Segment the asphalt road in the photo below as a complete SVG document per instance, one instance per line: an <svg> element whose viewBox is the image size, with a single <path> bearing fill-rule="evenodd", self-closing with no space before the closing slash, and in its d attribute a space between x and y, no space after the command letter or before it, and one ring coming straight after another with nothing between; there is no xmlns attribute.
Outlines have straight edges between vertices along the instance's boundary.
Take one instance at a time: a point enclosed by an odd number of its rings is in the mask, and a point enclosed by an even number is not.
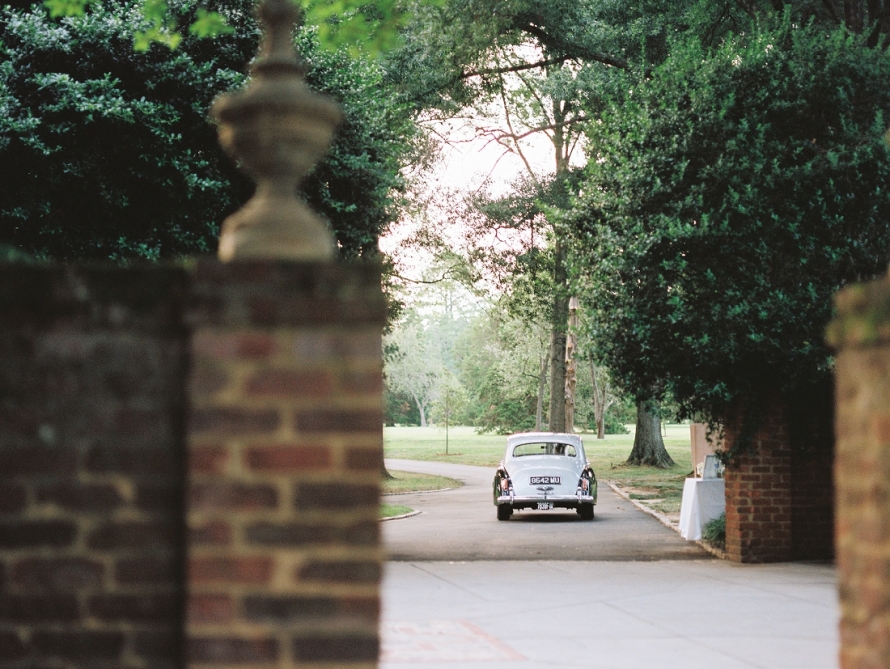
<svg viewBox="0 0 890 669"><path fill-rule="evenodd" d="M498 521L491 499L491 485L495 469L445 463L386 459L387 469L444 475L465 482L463 487L450 491L396 495L385 498L389 502L410 507L422 513L416 516L382 523L384 540L391 561L559 560L606 561L709 560L713 557L693 543L685 541L676 533L614 494L608 486L600 482L594 521L584 521L573 511L556 510L515 512L509 521Z"/></svg>

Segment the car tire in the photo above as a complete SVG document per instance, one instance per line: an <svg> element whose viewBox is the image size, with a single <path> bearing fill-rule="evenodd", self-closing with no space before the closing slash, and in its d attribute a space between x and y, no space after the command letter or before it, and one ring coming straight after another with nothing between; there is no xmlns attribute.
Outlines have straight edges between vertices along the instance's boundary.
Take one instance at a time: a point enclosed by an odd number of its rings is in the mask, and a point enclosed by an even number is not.
<svg viewBox="0 0 890 669"><path fill-rule="evenodd" d="M578 512L582 520L594 520L594 506L591 504L583 504L578 508Z"/></svg>
<svg viewBox="0 0 890 669"><path fill-rule="evenodd" d="M497 519L500 521L504 521L509 520L512 514L512 507L507 504L497 505Z"/></svg>

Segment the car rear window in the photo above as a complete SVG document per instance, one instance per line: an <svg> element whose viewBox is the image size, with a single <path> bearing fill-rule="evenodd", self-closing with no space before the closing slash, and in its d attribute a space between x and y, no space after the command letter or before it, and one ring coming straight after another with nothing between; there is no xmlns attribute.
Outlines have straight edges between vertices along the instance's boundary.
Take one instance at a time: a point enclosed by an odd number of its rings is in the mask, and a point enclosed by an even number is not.
<svg viewBox="0 0 890 669"><path fill-rule="evenodd" d="M576 457L577 454L574 446L570 444L547 442L534 442L516 445L513 450L513 457L520 457L532 455L553 455L571 457Z"/></svg>

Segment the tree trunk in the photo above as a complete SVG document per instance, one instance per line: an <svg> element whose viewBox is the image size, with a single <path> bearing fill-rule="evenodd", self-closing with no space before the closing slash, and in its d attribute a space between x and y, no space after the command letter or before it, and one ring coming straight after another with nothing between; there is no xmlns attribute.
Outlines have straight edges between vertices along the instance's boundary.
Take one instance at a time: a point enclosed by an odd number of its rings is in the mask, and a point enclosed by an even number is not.
<svg viewBox="0 0 890 669"><path fill-rule="evenodd" d="M565 432L572 434L575 430L574 422L575 406L575 394L577 379L577 371L576 352L577 347L576 332L578 325L578 317L577 313L579 306L577 297L571 297L568 306L568 322L566 346L565 408Z"/></svg>
<svg viewBox="0 0 890 669"><path fill-rule="evenodd" d="M845 22L848 29L852 32L858 34L862 33L864 20L863 11L862 0L845 0L844 4Z"/></svg>
<svg viewBox="0 0 890 669"><path fill-rule="evenodd" d="M657 405L653 402L638 402L636 428L632 452L627 460L627 464L636 465L646 465L666 469L675 464L665 448L661 433L661 423Z"/></svg>
<svg viewBox="0 0 890 669"><path fill-rule="evenodd" d="M607 399L609 394L608 387L608 382L604 381L601 385L597 378L597 368L592 358L590 361L590 368L592 379L594 402L594 413L597 435L597 439L605 439L604 418L609 405Z"/></svg>
<svg viewBox="0 0 890 669"><path fill-rule="evenodd" d="M543 426L543 403L545 390L546 386L547 364L548 359L546 354L542 354L541 359L536 410L536 418L535 427L536 431L541 431Z"/></svg>
<svg viewBox="0 0 890 669"><path fill-rule="evenodd" d="M549 428L551 432L566 432L566 338L569 303L566 261L567 250L559 230L554 226L555 243L554 248L553 300L551 345L551 371ZM562 124L570 112L571 106L569 102L552 99L552 113L555 127L551 138L554 151L555 165L555 186L556 204L567 207L569 199L567 185L569 170L569 153Z"/></svg>
<svg viewBox="0 0 890 669"><path fill-rule="evenodd" d="M551 366L550 383L550 397L549 430L553 432L565 432L565 394L564 390L566 378L566 327L568 315L568 297L563 294L567 281L565 259L566 250L562 241L557 240L555 252L553 313L550 362Z"/></svg>
<svg viewBox="0 0 890 669"><path fill-rule="evenodd" d="M427 427L427 422L425 412L425 403L420 400L417 396L412 393L412 396L418 408L420 420L420 427Z"/></svg>

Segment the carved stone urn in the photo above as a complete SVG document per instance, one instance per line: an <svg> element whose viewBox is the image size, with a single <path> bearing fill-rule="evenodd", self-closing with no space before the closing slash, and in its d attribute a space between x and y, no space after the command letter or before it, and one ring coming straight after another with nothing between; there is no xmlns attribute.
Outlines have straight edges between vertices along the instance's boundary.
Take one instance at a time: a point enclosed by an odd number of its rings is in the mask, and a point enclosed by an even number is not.
<svg viewBox="0 0 890 669"><path fill-rule="evenodd" d="M335 257L335 241L329 226L297 196L297 186L331 144L334 130L343 116L334 100L310 90L302 77L305 73L292 46L292 34L300 12L292 0L264 0L257 11L265 29L259 55L251 68L251 81L240 91L220 96L209 111L219 125L219 139L222 146L257 183L255 195L243 207L224 221L219 242L219 258L224 261L252 258L281 258L303 261L325 261Z"/></svg>

